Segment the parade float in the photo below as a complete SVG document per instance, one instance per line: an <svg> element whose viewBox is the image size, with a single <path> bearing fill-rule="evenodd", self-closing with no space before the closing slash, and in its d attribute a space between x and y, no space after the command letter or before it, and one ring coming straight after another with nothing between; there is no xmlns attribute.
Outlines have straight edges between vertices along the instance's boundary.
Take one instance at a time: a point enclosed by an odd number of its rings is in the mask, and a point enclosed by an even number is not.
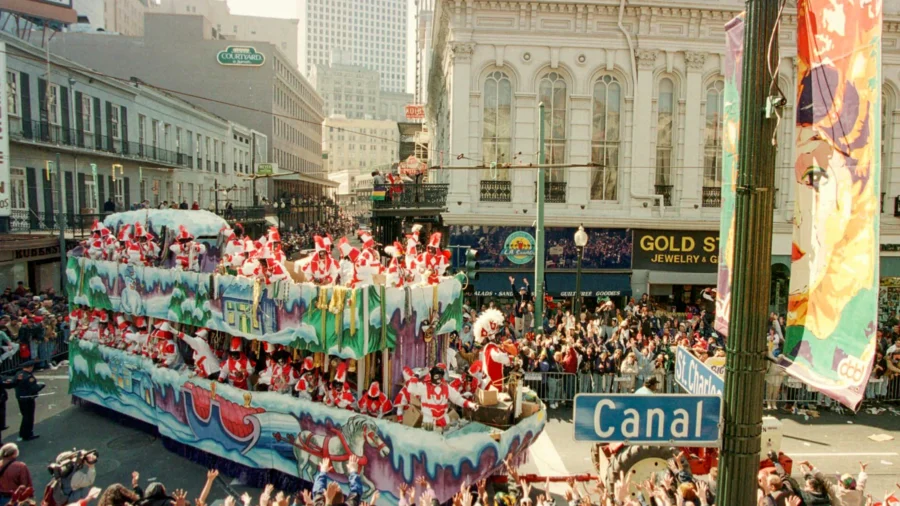
<svg viewBox="0 0 900 506"><path fill-rule="evenodd" d="M433 486L438 501L448 501L466 480L469 484L501 471L506 457L521 461L545 425L545 411L539 400L523 402L531 393L520 385L507 399L516 405L500 415L461 409L460 418L442 433L417 427L407 419L402 423L391 417L378 418L277 392L250 391L199 376L186 366L178 370L161 366L159 361L89 340L73 339L70 344L70 394L76 399L131 417L156 429L168 447L191 459L244 475L255 475L254 483L274 482L290 490L290 476L311 484L323 457L329 457L334 466L333 478L341 481L345 463L351 454L359 456L366 499L377 489L382 504L397 504L398 486L423 475ZM172 259L162 255L154 265L136 265L90 258L81 247L69 252L66 289L72 306L87 311L104 310L153 325L165 321L178 328L208 328L210 347L223 350L239 336L249 357L259 357L266 343L282 346L292 354L293 362L313 361L326 372L338 359L351 364L349 375L361 396L372 381L379 381L391 399L404 385L404 369L426 369L447 358L450 334L462 325L463 274L442 277L438 284L395 288L377 284L353 288L285 279L271 283L248 277L225 274L216 268L222 241L219 231L228 224L206 211L137 211L109 216L104 223L112 232L121 224L140 222L167 248L178 225L185 225L207 248L199 272L174 269ZM190 348L180 352L190 362Z"/></svg>

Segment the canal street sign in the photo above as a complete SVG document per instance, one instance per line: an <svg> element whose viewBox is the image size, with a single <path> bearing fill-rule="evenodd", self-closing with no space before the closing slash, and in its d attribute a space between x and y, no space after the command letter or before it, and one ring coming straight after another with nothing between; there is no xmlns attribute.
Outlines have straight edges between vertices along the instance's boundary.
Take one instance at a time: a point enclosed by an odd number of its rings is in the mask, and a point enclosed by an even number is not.
<svg viewBox="0 0 900 506"><path fill-rule="evenodd" d="M262 66L265 61L265 56L261 53L257 52L254 47L244 46L228 46L225 50L217 52L217 60L220 65L231 66Z"/></svg>
<svg viewBox="0 0 900 506"><path fill-rule="evenodd" d="M670 394L639 395L629 394L577 394L574 401L574 420L575 440L605 443L621 443L657 446L669 446L716 447L720 442L721 397L716 395L692 395Z"/></svg>
<svg viewBox="0 0 900 506"><path fill-rule="evenodd" d="M697 395L722 395L724 388L724 379L708 366L690 352L687 348L679 346L676 351L676 358L674 376L676 381L687 393Z"/></svg>

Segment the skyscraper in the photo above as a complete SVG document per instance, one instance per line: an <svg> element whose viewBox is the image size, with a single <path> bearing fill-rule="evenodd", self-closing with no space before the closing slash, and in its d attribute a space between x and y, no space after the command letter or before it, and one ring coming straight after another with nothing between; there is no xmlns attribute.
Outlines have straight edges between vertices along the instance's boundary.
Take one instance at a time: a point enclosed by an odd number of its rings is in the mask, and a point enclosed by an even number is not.
<svg viewBox="0 0 900 506"><path fill-rule="evenodd" d="M298 0L301 23L305 30L301 35L300 66L308 77L314 65L328 65L333 50L340 50L352 64L379 71L382 90L393 92L406 92L407 26L407 0Z"/></svg>

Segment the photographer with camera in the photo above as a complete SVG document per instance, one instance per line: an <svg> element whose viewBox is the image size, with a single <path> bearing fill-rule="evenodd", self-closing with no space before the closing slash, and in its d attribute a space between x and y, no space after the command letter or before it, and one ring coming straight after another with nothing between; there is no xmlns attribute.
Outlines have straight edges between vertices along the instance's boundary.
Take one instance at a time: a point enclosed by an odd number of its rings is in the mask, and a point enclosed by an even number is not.
<svg viewBox="0 0 900 506"><path fill-rule="evenodd" d="M54 462L47 466L52 478L46 487L42 506L63 506L86 498L90 493L96 477L95 465L98 459L98 454L96 450L75 450L60 453Z"/></svg>

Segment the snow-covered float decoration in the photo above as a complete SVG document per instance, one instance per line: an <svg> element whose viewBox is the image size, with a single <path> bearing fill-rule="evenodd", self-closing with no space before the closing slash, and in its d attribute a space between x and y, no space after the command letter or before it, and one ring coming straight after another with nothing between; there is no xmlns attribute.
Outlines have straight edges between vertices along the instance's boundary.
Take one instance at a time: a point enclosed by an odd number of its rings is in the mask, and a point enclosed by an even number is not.
<svg viewBox="0 0 900 506"><path fill-rule="evenodd" d="M273 470L311 482L317 470L313 463L324 455L330 455L340 481L344 462L351 453L361 457L365 497L379 489L379 503L396 504L398 484L426 475L441 503L450 499L465 479L470 483L501 470L503 460L511 454L520 458L543 429L546 415L541 410L502 430L473 421L456 430L440 434L273 392L250 392L179 371L159 367L150 359L88 341L74 340L70 345L70 391L71 395L155 426L164 438L261 472ZM208 272L193 272L88 259L75 250L68 259L66 289L73 304L211 329L220 333L355 361L360 378L367 364L381 364L377 379L397 392L403 383L402 366L423 366L444 357L446 342L438 337L461 328L463 276L443 278L438 285L397 289L380 285L352 289L286 280L268 285L257 280ZM108 227L142 220L154 234L183 220L183 216L142 211L113 215L105 221ZM208 216L199 221L196 237L207 240L209 255L200 270L213 271L217 253L214 232L222 227Z"/></svg>

